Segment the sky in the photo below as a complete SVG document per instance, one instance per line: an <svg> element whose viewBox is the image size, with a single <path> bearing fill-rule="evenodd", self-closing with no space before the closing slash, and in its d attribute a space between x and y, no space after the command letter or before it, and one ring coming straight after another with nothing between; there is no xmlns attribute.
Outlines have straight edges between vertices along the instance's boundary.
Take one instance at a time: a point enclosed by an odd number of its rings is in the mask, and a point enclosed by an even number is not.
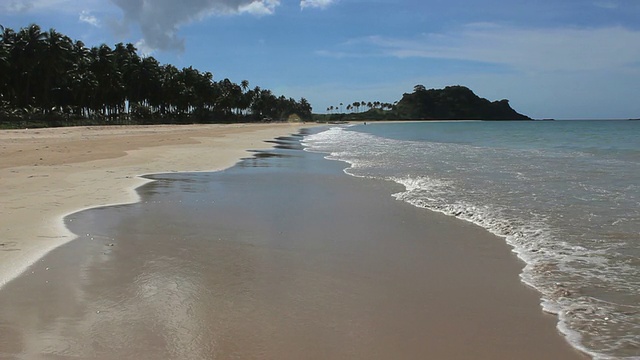
<svg viewBox="0 0 640 360"><path fill-rule="evenodd" d="M250 0L0 0L0 25L16 30L34 23L46 30L52 28L90 46L122 42L135 44L142 55L155 57L160 62L212 72L216 81L228 78L237 83L247 79L251 86L271 89L275 94L298 99L307 98L316 113L325 113L328 107L360 101L396 102L418 83L428 88L442 88L449 85L463 85L491 101L509 99L514 110L535 118L579 119L640 118L640 0Z"/></svg>

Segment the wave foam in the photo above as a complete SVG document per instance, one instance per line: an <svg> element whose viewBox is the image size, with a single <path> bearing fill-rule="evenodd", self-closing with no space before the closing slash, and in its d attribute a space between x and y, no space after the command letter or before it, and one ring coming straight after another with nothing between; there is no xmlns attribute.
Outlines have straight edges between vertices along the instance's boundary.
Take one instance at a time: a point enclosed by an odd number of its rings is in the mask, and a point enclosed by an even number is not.
<svg viewBox="0 0 640 360"><path fill-rule="evenodd" d="M637 349L640 345L634 334L640 333L640 324L636 323L640 315L639 309L615 302L608 303L583 294L585 283L592 284L601 279L603 286L610 286L617 272L628 272L623 263L614 263L607 257L608 247L589 249L571 242L566 237L565 233L549 225L554 222L534 210L524 211L511 209L491 200L503 195L477 192L473 194L474 189L462 190L456 181L425 175L430 173L429 165L437 161L448 166L453 161L459 160L448 154L464 148L466 156L479 160L486 156L482 148L465 148L461 145L399 141L336 127L305 139L305 148L309 151L327 153L326 159L342 161L350 165L344 172L352 176L375 178L394 182L403 186L406 190L392 194L394 198L416 206L459 218L477 225L504 239L511 246L514 253L526 264L520 275L521 281L540 292L542 310L558 316L557 328L573 346L597 359L609 359L611 353L621 354L615 358L636 359L629 349ZM525 173L516 171L513 178L517 181L530 183L537 180L534 172ZM620 289L633 293L634 284L619 283ZM606 325L615 325L616 334L610 334L605 330L613 327ZM413 160L419 161L420 168L411 167ZM515 191L506 195L517 197L519 193ZM543 152L538 156L549 155ZM528 153L519 156L532 156ZM479 186L478 182L470 186Z"/></svg>

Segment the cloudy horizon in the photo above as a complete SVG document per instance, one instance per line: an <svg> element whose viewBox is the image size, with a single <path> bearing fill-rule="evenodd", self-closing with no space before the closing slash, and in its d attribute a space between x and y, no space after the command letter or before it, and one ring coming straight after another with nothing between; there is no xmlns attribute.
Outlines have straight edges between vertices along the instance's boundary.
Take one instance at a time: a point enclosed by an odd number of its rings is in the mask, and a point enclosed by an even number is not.
<svg viewBox="0 0 640 360"><path fill-rule="evenodd" d="M0 4L0 25L16 29L35 23L45 29L53 28L90 46L123 42L135 44L143 55L152 55L161 62L183 67L191 66L214 74L216 79L229 78L237 83L244 79L288 97L307 97L316 112L323 112L328 106L364 100L394 102L419 83L431 88L463 84L489 100L509 99L516 110L535 118L640 118L640 103L636 100L640 89L640 25L636 24L640 14L640 2L629 0L590 1L567 0L561 3L545 0L530 4L518 4L494 0L485 1L482 5L466 0L437 1L391 0L192 0L88 0L80 3L72 0L9 0Z"/></svg>

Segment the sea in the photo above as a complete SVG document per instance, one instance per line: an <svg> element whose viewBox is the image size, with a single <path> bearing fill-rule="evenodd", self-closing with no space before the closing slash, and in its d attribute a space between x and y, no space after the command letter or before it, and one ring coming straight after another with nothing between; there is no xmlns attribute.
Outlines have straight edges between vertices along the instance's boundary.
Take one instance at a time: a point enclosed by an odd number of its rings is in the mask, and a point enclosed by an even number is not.
<svg viewBox="0 0 640 360"><path fill-rule="evenodd" d="M356 177L378 179L400 184L403 191L391 194L395 199L472 222L502 238L525 264L520 276L521 281L540 292L542 310L558 316L557 328L573 346L597 359L640 359L640 121L509 121L505 122L454 121L444 122L371 123L352 126L335 126L304 138L303 144L308 151L325 153L327 158L348 163L345 173Z"/></svg>

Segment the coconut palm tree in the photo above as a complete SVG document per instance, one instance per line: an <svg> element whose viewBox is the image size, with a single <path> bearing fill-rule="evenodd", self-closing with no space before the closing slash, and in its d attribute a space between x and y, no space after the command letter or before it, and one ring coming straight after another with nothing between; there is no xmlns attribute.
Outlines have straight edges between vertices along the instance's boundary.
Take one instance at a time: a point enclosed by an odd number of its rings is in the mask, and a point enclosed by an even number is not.
<svg viewBox="0 0 640 360"><path fill-rule="evenodd" d="M38 81L36 77L38 66L43 60L41 55L45 46L46 34L42 32L38 25L33 24L28 27L22 29L17 33L12 61L15 71L14 83L12 84L16 92L17 101L17 105L22 108L33 105L35 95L33 89L37 87Z"/></svg>
<svg viewBox="0 0 640 360"><path fill-rule="evenodd" d="M275 115L275 108L276 98L269 89L265 89L255 88L258 90L255 95L251 107L252 112L255 118L261 120L265 118L274 117Z"/></svg>
<svg viewBox="0 0 640 360"><path fill-rule="evenodd" d="M79 117L90 117L90 112L89 105L97 84L93 74L89 71L91 58L88 50L82 41L77 41L71 44L69 59L70 62L67 74L64 77L64 81L60 89L57 99L59 106L71 108L72 113Z"/></svg>
<svg viewBox="0 0 640 360"><path fill-rule="evenodd" d="M135 108L140 100L139 88L140 78L140 70L141 60L137 53L137 49L131 44L126 45L122 43L119 43L114 46L113 53L113 60L120 75L120 81L122 92L118 94L120 111L128 115L132 106Z"/></svg>
<svg viewBox="0 0 640 360"><path fill-rule="evenodd" d="M60 108L61 101L68 76L67 75L71 69L72 63L72 59L73 41L68 37L59 33L54 29L50 29L44 36L44 46L40 56L47 59L39 64L41 78L38 105L43 108L47 113L54 107Z"/></svg>
<svg viewBox="0 0 640 360"><path fill-rule="evenodd" d="M306 98L302 97L299 102L299 107L298 114L300 117L310 119L312 114L312 107Z"/></svg>
<svg viewBox="0 0 640 360"><path fill-rule="evenodd" d="M239 94L241 94L241 89L237 85L233 83L227 78L226 78L221 81L218 84L221 91L218 98L217 103L222 111L225 115L227 117L231 115L233 110L238 102Z"/></svg>
<svg viewBox="0 0 640 360"><path fill-rule="evenodd" d="M129 90L133 101L133 108L134 116L145 118L149 117L152 113L159 112L163 102L162 83L162 71L159 63L154 57L146 57L141 59L136 72L138 83L131 85L133 87Z"/></svg>
<svg viewBox="0 0 640 360"><path fill-rule="evenodd" d="M124 86L122 83L122 74L116 63L113 50L108 45L104 44L99 47L94 47L90 50L92 59L90 70L94 75L98 84L95 95L94 103L92 105L93 109L100 112L103 116L112 117L117 116L121 108L120 105L124 103Z"/></svg>
<svg viewBox="0 0 640 360"><path fill-rule="evenodd" d="M173 114L174 112L175 105L181 91L181 86L179 80L179 71L175 66L168 64L161 67L161 95L159 99L158 105L160 108L160 115Z"/></svg>
<svg viewBox="0 0 640 360"><path fill-rule="evenodd" d="M0 101L9 103L12 96L10 82L10 77L11 73L10 68L11 61L10 56L10 52L13 47L15 40L15 33L12 29L6 28L0 25Z"/></svg>

